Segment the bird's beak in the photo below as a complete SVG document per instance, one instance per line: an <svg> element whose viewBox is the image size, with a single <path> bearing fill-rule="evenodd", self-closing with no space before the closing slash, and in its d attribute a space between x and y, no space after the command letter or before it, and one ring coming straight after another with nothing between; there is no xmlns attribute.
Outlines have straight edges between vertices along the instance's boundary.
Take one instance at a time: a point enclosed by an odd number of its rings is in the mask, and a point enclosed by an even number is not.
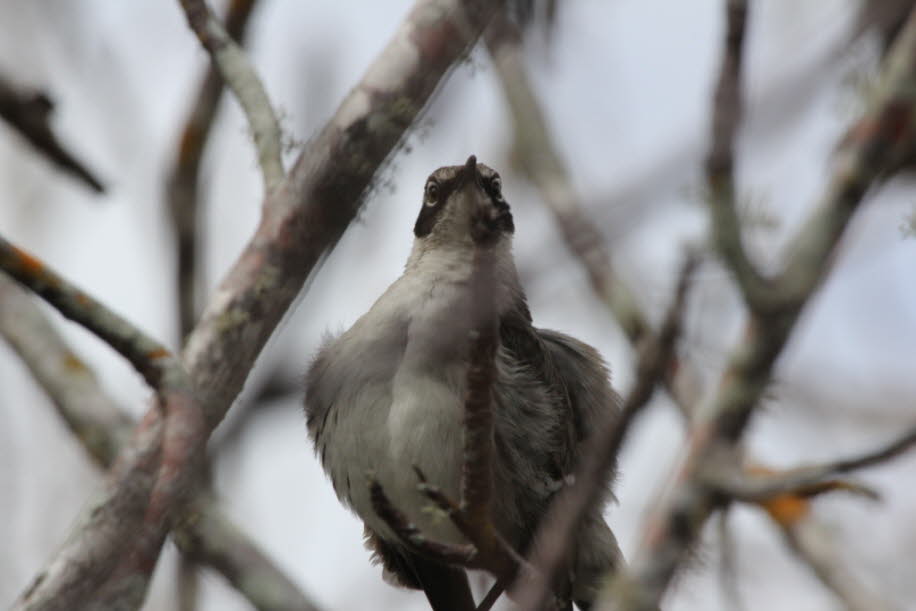
<svg viewBox="0 0 916 611"><path fill-rule="evenodd" d="M465 176L470 177L474 177L476 173L476 163L477 163L475 155L470 155L466 162L464 170Z"/></svg>

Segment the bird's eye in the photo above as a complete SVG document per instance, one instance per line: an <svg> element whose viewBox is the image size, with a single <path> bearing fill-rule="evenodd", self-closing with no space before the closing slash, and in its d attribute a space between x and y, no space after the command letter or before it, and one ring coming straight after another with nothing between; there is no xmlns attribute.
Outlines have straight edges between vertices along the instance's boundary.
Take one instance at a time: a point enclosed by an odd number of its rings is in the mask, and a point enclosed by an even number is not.
<svg viewBox="0 0 916 611"><path fill-rule="evenodd" d="M502 185L500 177L497 175L495 175L491 178L490 183L491 187L496 196L501 196L501 187Z"/></svg>
<svg viewBox="0 0 916 611"><path fill-rule="evenodd" d="M435 181L430 181L426 186L425 190L426 200L426 205L432 206L437 203L439 195L439 186Z"/></svg>

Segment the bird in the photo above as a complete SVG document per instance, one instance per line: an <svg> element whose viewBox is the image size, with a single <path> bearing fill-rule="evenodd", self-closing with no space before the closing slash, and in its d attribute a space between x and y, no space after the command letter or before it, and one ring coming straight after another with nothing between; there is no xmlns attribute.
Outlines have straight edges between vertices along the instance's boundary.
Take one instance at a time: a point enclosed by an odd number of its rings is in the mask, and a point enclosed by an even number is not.
<svg viewBox="0 0 916 611"><path fill-rule="evenodd" d="M620 412L620 398L611 386L608 367L596 349L563 333L535 327L511 252L515 221L503 194L500 174L471 155L464 164L438 168L426 180L412 247L402 274L346 332L324 340L306 373L305 411L308 434L339 499L363 521L366 544L390 584L423 590L433 611L469 611L475 608L465 569L426 558L401 541L373 507L369 482L377 481L395 506L429 539L445 543L467 542L450 521L435 513L418 488L420 475L455 500L460 496L463 453L463 415L472 321L475 252L486 248L492 260L492 307L486 311L498 331L493 387L492 520L499 535L522 555L526 553L553 497L570 483L588 435ZM567 578L568 604L588 610L595 599L603 577L623 562L616 538L602 517L604 505L612 497L613 473L599 502L585 518L572 549Z"/></svg>

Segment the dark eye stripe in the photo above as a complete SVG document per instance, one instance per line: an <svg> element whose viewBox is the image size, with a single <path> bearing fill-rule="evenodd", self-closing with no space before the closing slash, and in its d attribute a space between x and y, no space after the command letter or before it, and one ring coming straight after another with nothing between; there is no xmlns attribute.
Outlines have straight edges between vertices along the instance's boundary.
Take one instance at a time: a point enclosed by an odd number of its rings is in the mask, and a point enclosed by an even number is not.
<svg viewBox="0 0 916 611"><path fill-rule="evenodd" d="M424 237L430 233L435 225L438 217L452 193L459 185L459 175L449 179L438 182L438 195L435 205L427 205L426 198L426 193L424 190L424 205L422 206L414 228L414 233L416 237Z"/></svg>

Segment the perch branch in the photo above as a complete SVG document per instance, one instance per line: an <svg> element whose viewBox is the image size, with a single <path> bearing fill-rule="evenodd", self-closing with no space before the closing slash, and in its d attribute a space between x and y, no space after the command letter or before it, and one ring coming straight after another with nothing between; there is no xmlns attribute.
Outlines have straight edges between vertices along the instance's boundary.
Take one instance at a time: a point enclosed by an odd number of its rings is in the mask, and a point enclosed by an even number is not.
<svg viewBox="0 0 916 611"><path fill-rule="evenodd" d="M394 506L379 483L373 480L370 484L370 498L375 511L401 540L420 555L433 560L447 563L467 565L475 560L478 555L477 549L471 544L446 544L430 540Z"/></svg>

